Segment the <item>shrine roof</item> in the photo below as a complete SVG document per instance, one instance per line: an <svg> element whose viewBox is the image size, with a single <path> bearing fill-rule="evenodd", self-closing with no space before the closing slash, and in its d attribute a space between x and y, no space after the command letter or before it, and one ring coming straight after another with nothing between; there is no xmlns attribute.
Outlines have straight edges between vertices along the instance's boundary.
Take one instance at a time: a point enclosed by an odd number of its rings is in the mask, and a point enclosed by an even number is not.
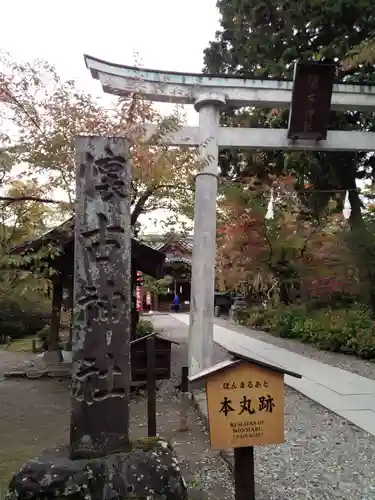
<svg viewBox="0 0 375 500"><path fill-rule="evenodd" d="M163 334L159 332L155 332L148 335L141 337L135 339L130 342L131 345L134 345L153 337L157 338L164 341L171 343L169 344L179 345L179 343L164 336L163 335Z"/></svg>
<svg viewBox="0 0 375 500"><path fill-rule="evenodd" d="M193 244L193 235L185 235L173 232L162 235L144 235L141 240L156 250L161 251L167 250L169 246L176 245L174 246L179 246L184 250L188 252L192 252Z"/></svg>
<svg viewBox="0 0 375 500"><path fill-rule="evenodd" d="M250 357L235 352L231 352L227 351L233 356L231 359L220 362L209 368L206 369L188 378L190 382L194 382L208 378L213 375L218 373L232 368L237 365L244 363L253 364L272 371L291 376L295 378L303 378L300 374L290 371L280 366L269 363L265 361L261 357L254 354Z"/></svg>
<svg viewBox="0 0 375 500"><path fill-rule="evenodd" d="M19 255L25 255L35 253L42 248L49 245L60 247L65 254L71 254L71 259L73 259L74 247L74 217L71 217L70 219L46 232L40 236L20 245L14 247L10 250L10 254ZM132 239L131 251L132 253L132 260L137 269L155 278L161 277L165 275L164 270L165 254L133 238ZM53 259L51 264L53 267Z"/></svg>

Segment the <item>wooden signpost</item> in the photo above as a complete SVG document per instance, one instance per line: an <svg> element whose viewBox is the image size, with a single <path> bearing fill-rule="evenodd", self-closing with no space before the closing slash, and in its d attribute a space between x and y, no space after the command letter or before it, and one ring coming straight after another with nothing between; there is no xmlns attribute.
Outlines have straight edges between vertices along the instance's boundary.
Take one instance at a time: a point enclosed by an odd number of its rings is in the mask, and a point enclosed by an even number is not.
<svg viewBox="0 0 375 500"><path fill-rule="evenodd" d="M287 374L294 377L301 378L301 376L277 366L266 363L258 359L245 357L236 353L230 353L235 356L230 360L224 361L189 378L191 383L204 379L206 380L206 386L211 446L215 449L225 449L234 448L234 460L235 500L255 500L254 454L254 446L284 443L284 375Z"/></svg>
<svg viewBox="0 0 375 500"><path fill-rule="evenodd" d="M156 424L156 381L168 379L171 377L171 348L172 344L177 344L177 342L161 337L157 332L131 341L131 376L132 382L147 382L147 405L148 427L148 437L155 437L157 433Z"/></svg>

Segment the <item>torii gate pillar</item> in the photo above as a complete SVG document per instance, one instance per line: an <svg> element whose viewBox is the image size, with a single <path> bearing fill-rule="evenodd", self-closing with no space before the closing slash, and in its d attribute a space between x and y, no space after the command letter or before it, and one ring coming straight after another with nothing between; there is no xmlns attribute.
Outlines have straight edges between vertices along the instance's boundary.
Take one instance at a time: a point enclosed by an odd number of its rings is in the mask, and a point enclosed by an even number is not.
<svg viewBox="0 0 375 500"><path fill-rule="evenodd" d="M192 255L191 308L189 334L189 376L193 376L200 371L211 366L212 362L213 340L213 324L216 248L216 220L218 161L218 140L220 113L220 109L224 107L226 102L225 96L219 93L209 93L201 94L195 103L195 108L199 113L199 125L200 137L199 154L201 167L195 178L195 206L194 229L194 241Z"/></svg>

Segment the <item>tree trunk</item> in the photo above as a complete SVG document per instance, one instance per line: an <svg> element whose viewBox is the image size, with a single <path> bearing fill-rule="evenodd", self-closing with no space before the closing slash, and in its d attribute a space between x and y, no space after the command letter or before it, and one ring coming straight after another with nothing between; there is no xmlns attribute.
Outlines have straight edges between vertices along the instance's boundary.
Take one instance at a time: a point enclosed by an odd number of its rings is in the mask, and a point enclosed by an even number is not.
<svg viewBox="0 0 375 500"><path fill-rule="evenodd" d="M354 190L355 191L349 191L349 200L351 207L351 212L349 222L352 228L357 228L363 226L363 221L361 209L362 205L359 195L358 191ZM355 183L354 181L354 185L356 185Z"/></svg>
<svg viewBox="0 0 375 500"><path fill-rule="evenodd" d="M136 339L136 328L139 317L138 316L137 306L136 291L137 271L134 265L132 263L131 274L131 329L131 341Z"/></svg>
<svg viewBox="0 0 375 500"><path fill-rule="evenodd" d="M159 307L159 297L157 293L154 293L152 298L154 299L152 301L153 305L153 309L154 311L158 311Z"/></svg>
<svg viewBox="0 0 375 500"><path fill-rule="evenodd" d="M69 312L70 316L69 325L69 333L67 346L67 350L72 350L72 346L73 328L73 319L74 315L73 313L73 309L70 309Z"/></svg>
<svg viewBox="0 0 375 500"><path fill-rule="evenodd" d="M61 316L61 310L63 295L63 288L62 281L58 279L53 280L52 303L52 314L50 328L50 332L48 344L48 351L59 351L59 335Z"/></svg>
<svg viewBox="0 0 375 500"><path fill-rule="evenodd" d="M351 208L351 212L349 220L350 226L353 233L359 233L356 237L358 242L367 241L367 229L363 222L362 211L362 203L357 189L355 172L350 171L343 173L343 181L344 189L349 189L349 195L348 195ZM359 253L359 259L364 265L359 265L361 273L368 284L368 298L373 311L375 314L375 275L368 267L366 263L368 260L368 255L363 255L363 258Z"/></svg>

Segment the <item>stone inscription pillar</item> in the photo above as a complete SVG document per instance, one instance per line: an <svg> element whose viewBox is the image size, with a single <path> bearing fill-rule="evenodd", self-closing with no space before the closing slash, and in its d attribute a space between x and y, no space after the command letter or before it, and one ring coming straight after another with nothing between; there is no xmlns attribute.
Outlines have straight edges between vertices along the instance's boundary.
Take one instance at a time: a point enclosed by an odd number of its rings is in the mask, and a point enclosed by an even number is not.
<svg viewBox="0 0 375 500"><path fill-rule="evenodd" d="M131 180L130 155L126 140L122 138L80 137L76 139L76 200L75 233L74 306L73 343L72 404L70 447L71 458L89 458L125 450L129 443L129 419L130 353L131 307L131 236L130 213Z"/></svg>
<svg viewBox="0 0 375 500"><path fill-rule="evenodd" d="M196 177L194 231L194 241L192 257L191 303L189 337L189 377L211 365L213 345L213 321L216 249L216 210L218 163L218 139L220 110L225 104L225 96L215 93L208 93L200 96L195 103L195 108L199 113L200 145L199 149L201 168Z"/></svg>

